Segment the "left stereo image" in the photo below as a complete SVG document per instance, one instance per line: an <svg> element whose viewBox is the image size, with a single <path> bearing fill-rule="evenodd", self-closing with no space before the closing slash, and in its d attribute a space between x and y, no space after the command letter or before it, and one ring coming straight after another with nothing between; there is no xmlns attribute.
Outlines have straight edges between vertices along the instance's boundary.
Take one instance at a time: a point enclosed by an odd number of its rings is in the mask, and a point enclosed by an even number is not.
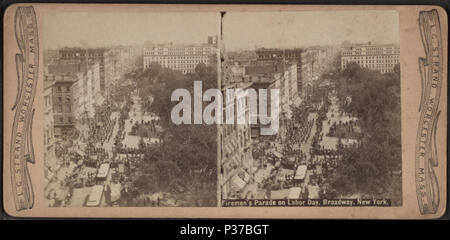
<svg viewBox="0 0 450 240"><path fill-rule="evenodd" d="M173 121L171 111L178 102L171 99L173 91L180 88L194 95L194 81L200 81L203 88L213 88L217 86L218 31L220 22L217 13L147 13L143 14L123 13L96 13L75 12L45 14L43 24L44 71L43 76L44 90L45 199L48 207L134 207L217 206L217 156L216 125L178 124Z"/></svg>

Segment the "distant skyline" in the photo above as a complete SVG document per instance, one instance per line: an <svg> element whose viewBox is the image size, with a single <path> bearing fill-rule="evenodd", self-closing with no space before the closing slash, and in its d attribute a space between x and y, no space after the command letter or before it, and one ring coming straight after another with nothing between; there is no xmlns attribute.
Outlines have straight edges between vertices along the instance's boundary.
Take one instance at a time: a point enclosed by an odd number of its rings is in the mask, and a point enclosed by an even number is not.
<svg viewBox="0 0 450 240"><path fill-rule="evenodd" d="M399 44L399 21L397 11L387 11L372 10L368 11L309 11L287 12L226 12L223 22L223 40L226 51L247 50L252 50L256 48L282 48L305 47L319 45L340 45L343 41L348 41L352 43L366 43L370 41L374 44L380 43L393 44Z"/></svg>
<svg viewBox="0 0 450 240"><path fill-rule="evenodd" d="M207 43L207 36L214 36L219 35L219 23L220 25L219 13L182 12L150 13L97 13L75 12L67 12L63 13L49 13L44 16L44 26L43 31L44 45L44 49L54 49L64 47L106 47L116 45L140 45L147 41L155 43L194 44Z"/></svg>

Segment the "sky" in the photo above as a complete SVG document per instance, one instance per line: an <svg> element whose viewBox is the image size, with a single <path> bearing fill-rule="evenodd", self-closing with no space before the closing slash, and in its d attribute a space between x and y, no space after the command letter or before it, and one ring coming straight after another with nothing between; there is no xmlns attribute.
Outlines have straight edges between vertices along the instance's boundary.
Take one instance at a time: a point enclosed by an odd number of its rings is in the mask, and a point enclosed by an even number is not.
<svg viewBox="0 0 450 240"><path fill-rule="evenodd" d="M286 12L227 12L223 20L223 39L226 50L250 50L261 47L274 47L281 48L304 47L315 45L336 45L346 41L361 43L370 41L374 43L399 43L399 33L398 12L392 11L369 10L371 11L308 11ZM105 47L113 45L140 45L147 41L155 43L197 44L206 42L208 36L219 35L220 24L219 13L184 12L142 13L105 13L83 12L66 12L62 13L47 13L44 17L44 49L50 49L79 46L88 47Z"/></svg>
<svg viewBox="0 0 450 240"><path fill-rule="evenodd" d="M49 13L44 16L44 49L50 49L79 46L88 47L107 47L113 45L140 45L147 41L155 43L194 44L207 43L207 36L214 36L219 35L219 23L220 25L219 13L197 13L192 12L178 13L100 13L94 13L66 12L64 13Z"/></svg>
<svg viewBox="0 0 450 240"><path fill-rule="evenodd" d="M268 48L275 47L280 48L303 47L318 45L337 45L347 40L353 43L364 43L370 41L373 43L399 43L399 32L398 13L395 11L391 11L369 10L371 11L309 11L287 12L256 12L252 13L236 12L227 12L223 21L223 39L226 50L250 50L255 48L264 47Z"/></svg>

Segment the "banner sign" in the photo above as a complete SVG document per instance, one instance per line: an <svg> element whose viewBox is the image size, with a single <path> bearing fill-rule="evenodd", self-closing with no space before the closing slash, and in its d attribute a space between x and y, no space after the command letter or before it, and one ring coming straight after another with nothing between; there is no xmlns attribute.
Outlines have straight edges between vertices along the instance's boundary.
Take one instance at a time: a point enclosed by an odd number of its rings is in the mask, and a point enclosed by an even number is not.
<svg viewBox="0 0 450 240"><path fill-rule="evenodd" d="M12 187L16 210L18 211L32 208L34 204L34 194L27 164L34 163L34 154L32 140L32 123L34 114L33 103L35 95L38 77L39 61L39 49L37 25L34 7L18 7L15 16L15 33L16 39L20 53L16 54L15 59L17 72L18 84L16 99L15 103L11 110L15 111L12 131L10 155L11 163L11 167Z"/></svg>

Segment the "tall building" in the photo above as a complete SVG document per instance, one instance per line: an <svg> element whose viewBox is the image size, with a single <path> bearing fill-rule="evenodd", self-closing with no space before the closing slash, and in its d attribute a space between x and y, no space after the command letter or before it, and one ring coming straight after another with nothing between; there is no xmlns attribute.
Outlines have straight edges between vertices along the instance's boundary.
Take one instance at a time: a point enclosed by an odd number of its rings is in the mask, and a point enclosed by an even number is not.
<svg viewBox="0 0 450 240"><path fill-rule="evenodd" d="M242 197L243 190L249 181L254 170L254 166L252 154L251 129L248 120L243 124L224 124L220 125L220 139L219 143L220 151L220 163L221 193L223 199L238 199ZM235 89L239 88L245 90L252 84L250 83L235 83L233 84L228 84L222 88L223 95L225 96L223 100L224 102L223 116L228 116L232 113L236 120L239 116L236 114L245 114L244 118L248 119L249 115L248 100L246 95L241 92L231 100L227 100L226 93L226 89ZM238 105L239 109L244 111L238 111Z"/></svg>
<svg viewBox="0 0 450 240"><path fill-rule="evenodd" d="M341 68L344 69L351 63L356 63L361 66L361 67L379 71L379 72L384 73L391 72L394 68L395 65L399 63L400 57L400 50L398 45L392 44L371 44L370 42L366 44L359 44L347 46L341 48Z"/></svg>
<svg viewBox="0 0 450 240"><path fill-rule="evenodd" d="M54 75L75 75L79 72L80 72L86 71L87 68L86 63L79 60L56 60L51 64L45 65L45 74Z"/></svg>
<svg viewBox="0 0 450 240"><path fill-rule="evenodd" d="M245 76L251 79L246 81L253 82L252 88L258 91L257 89L279 89L280 93L280 122L281 126L285 125L292 118L291 105L297 105L301 102L298 92L298 77L297 70L298 68L296 63L274 63L276 62L266 63L256 62L255 64L245 67ZM252 132L252 136L255 136L259 126L254 126ZM268 113L270 109L268 106ZM269 103L266 105L270 106Z"/></svg>
<svg viewBox="0 0 450 240"><path fill-rule="evenodd" d="M217 41L217 36L214 40L208 39L208 43L196 45L185 45L163 44L158 44L150 46L145 46L143 49L143 68L147 70L151 63L159 63L161 66L175 70L181 71L183 74L195 72L195 68L198 64L203 63L207 65L211 63L212 58L218 54Z"/></svg>
<svg viewBox="0 0 450 240"><path fill-rule="evenodd" d="M331 70L335 70L340 67L335 63L339 56L337 47L329 46L323 46L319 47L310 47L306 49L302 53L301 72L303 84L301 91L302 91L302 99L309 99L312 95L314 85L324 72Z"/></svg>
<svg viewBox="0 0 450 240"><path fill-rule="evenodd" d="M297 86L298 92L300 95L302 88L302 65L301 67L302 59L302 54L305 50L300 48L284 49L270 49L263 48L256 50L257 61L274 61L272 60L280 61L288 61L289 63L296 64L297 70Z"/></svg>
<svg viewBox="0 0 450 240"><path fill-rule="evenodd" d="M45 171L44 171L46 182L53 177L52 172L57 170L59 165L56 158L55 139L54 121L53 110L53 82L50 77L48 82L44 76L44 145L45 149L44 153L45 165Z"/></svg>
<svg viewBox="0 0 450 240"><path fill-rule="evenodd" d="M89 49L83 48L63 48L59 50L60 58L62 60L67 60L78 61L84 65L88 65L94 63L98 63L100 72L100 88L103 94L105 93L106 85L108 84L105 80L105 53L109 50L104 48L94 48L96 49L88 48Z"/></svg>
<svg viewBox="0 0 450 240"><path fill-rule="evenodd" d="M125 73L130 72L135 64L136 60L136 53L134 47L130 46L113 46L109 50L105 52L104 56L105 88L107 93L109 93L112 86L117 85L119 80Z"/></svg>
<svg viewBox="0 0 450 240"><path fill-rule="evenodd" d="M297 65L294 63L282 63L274 61L262 63L258 61L244 67L237 67L237 71L233 73L232 67L228 68L230 74L226 74L227 78L222 81L222 90L224 98L223 116L229 116L232 112L236 120L239 114L245 114L246 121L242 124L223 124L220 128L220 139L219 143L220 153L221 193L223 199L246 198L241 194L245 193L245 187L254 176L255 170L261 167L262 162L257 162L253 159L252 150L252 144L260 140L271 139L284 134L271 135L267 136L260 135L261 128L268 128L270 124L261 124L259 117L256 123L249 123L250 114L249 95L245 94L246 90L252 89L256 91L258 104L266 100L267 114L271 115L271 89L278 89L280 96L279 131L285 131L291 117L291 108L293 104L298 104L300 100L297 90ZM235 95L235 101L227 102L227 89L240 89L245 90ZM268 99L259 99L259 89L264 89L268 90L267 95ZM259 114L259 106L257 106L256 114ZM237 108L245 110L239 112Z"/></svg>
<svg viewBox="0 0 450 240"><path fill-rule="evenodd" d="M225 63L232 64L242 65L246 65L252 62L257 61L258 58L256 52L252 50L241 50L239 51L224 51L221 56L224 58Z"/></svg>
<svg viewBox="0 0 450 240"><path fill-rule="evenodd" d="M99 63L95 63L90 65L87 71L83 72L79 72L76 76L73 86L73 112L76 119L90 119L94 118L95 112L95 106L101 106L104 100L104 99L101 93L100 80L100 68Z"/></svg>
<svg viewBox="0 0 450 240"><path fill-rule="evenodd" d="M73 76L63 75L44 75L44 90L45 94L44 99L44 108L46 112L45 128L44 134L45 136L45 143L51 143L53 138L58 138L66 134L73 129L75 121L73 114L73 101L72 86L75 80Z"/></svg>
<svg viewBox="0 0 450 240"><path fill-rule="evenodd" d="M111 87L117 83L122 73L122 62L120 56L120 51L108 50L110 51L105 52L105 76L104 74L105 82L105 88L106 92L110 92Z"/></svg>

